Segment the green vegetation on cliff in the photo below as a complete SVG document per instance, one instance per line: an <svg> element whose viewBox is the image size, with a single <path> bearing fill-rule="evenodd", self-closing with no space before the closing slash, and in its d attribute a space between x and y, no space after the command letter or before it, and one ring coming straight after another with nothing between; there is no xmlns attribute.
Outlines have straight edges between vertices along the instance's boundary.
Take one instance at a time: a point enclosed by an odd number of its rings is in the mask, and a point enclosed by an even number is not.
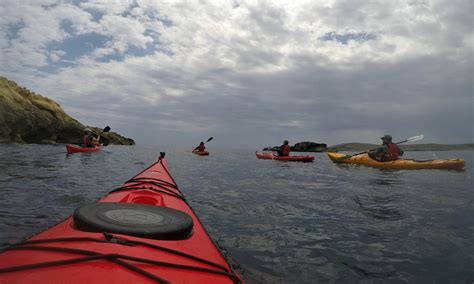
<svg viewBox="0 0 474 284"><path fill-rule="evenodd" d="M11 142L22 143L78 143L81 139L85 126L64 112L60 105L48 98L35 93L23 87L19 86L15 82L0 76L0 143L7 143ZM135 141L112 132L104 135L111 144L133 145Z"/></svg>

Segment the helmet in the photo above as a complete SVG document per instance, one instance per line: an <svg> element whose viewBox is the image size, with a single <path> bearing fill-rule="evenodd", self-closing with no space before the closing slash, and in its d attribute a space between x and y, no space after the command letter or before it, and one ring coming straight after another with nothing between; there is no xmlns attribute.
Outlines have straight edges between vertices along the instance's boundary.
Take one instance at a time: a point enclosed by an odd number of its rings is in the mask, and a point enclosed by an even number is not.
<svg viewBox="0 0 474 284"><path fill-rule="evenodd" d="M91 133L91 129L87 128L86 129L85 127L84 132L87 134Z"/></svg>
<svg viewBox="0 0 474 284"><path fill-rule="evenodd" d="M384 136L380 138L383 140L393 141L392 140L392 136L390 135L384 135Z"/></svg>

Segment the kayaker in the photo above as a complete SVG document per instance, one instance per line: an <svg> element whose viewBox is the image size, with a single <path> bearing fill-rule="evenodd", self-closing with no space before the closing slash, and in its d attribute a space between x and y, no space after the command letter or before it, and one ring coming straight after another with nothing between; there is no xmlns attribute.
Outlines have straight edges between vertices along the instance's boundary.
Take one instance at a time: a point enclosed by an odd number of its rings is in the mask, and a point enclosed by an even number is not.
<svg viewBox="0 0 474 284"><path fill-rule="evenodd" d="M289 140L284 140L283 145L282 145L278 148L276 150L278 154L278 156L289 156L290 152Z"/></svg>
<svg viewBox="0 0 474 284"><path fill-rule="evenodd" d="M205 151L206 148L205 147L204 142L200 142L199 147L198 145L197 151L201 152Z"/></svg>
<svg viewBox="0 0 474 284"><path fill-rule="evenodd" d="M98 146L100 143L100 135L96 136L92 135L92 139L91 139L93 147Z"/></svg>
<svg viewBox="0 0 474 284"><path fill-rule="evenodd" d="M403 152L398 145L392 142L392 136L390 135L383 135L385 136L381 137L383 143L381 147L368 153L370 157L376 160L383 162L393 161L398 160L399 156L403 156Z"/></svg>
<svg viewBox="0 0 474 284"><path fill-rule="evenodd" d="M85 128L83 138L82 147L93 147L92 142L92 133L90 129L89 128Z"/></svg>
<svg viewBox="0 0 474 284"><path fill-rule="evenodd" d="M92 134L92 131L88 128L86 128L84 132L82 147L94 147L98 145L99 145L100 137L100 135L96 137Z"/></svg>

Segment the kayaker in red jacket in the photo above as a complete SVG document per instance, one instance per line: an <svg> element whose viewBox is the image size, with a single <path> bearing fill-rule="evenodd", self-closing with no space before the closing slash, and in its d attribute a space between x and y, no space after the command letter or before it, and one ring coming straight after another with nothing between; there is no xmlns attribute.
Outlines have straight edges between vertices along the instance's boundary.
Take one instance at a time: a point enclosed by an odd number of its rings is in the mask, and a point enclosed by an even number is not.
<svg viewBox="0 0 474 284"><path fill-rule="evenodd" d="M398 160L399 156L402 156L404 152L398 146L398 145L392 142L392 136L390 135L386 135L381 138L383 142L383 147L381 147L375 150L369 152L369 156L372 158L382 162L385 162Z"/></svg>
<svg viewBox="0 0 474 284"><path fill-rule="evenodd" d="M205 151L206 148L205 147L204 142L201 142L198 147L197 149L200 153L201 152Z"/></svg>
<svg viewBox="0 0 474 284"><path fill-rule="evenodd" d="M86 128L84 132L82 144L82 147L93 147L92 143L91 130L88 128Z"/></svg>
<svg viewBox="0 0 474 284"><path fill-rule="evenodd" d="M285 140L283 144L283 145L280 146L279 149L277 149L278 156L289 156L290 152L289 140Z"/></svg>
<svg viewBox="0 0 474 284"><path fill-rule="evenodd" d="M92 134L92 131L88 128L86 128L84 134L83 138L82 147L94 147L98 145L99 145L100 135L96 137Z"/></svg>

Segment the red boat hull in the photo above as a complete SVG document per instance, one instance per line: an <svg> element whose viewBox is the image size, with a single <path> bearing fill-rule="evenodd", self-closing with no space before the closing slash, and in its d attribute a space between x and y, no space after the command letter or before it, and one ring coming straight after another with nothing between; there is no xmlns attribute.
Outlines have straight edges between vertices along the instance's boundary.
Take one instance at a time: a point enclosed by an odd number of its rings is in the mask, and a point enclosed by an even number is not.
<svg viewBox="0 0 474 284"><path fill-rule="evenodd" d="M105 234L98 232L88 232L77 229L76 213L71 217L31 238L25 243L13 246L0 253L0 283L119 283L242 283L241 277L236 274L210 238L196 215L184 199L168 171L166 160L162 158L127 182L120 188L112 192L93 205L109 205L100 203L109 202L131 206L151 206L171 208L185 213L192 218L192 234L178 240L160 240L115 233ZM50 263L45 268L37 265L42 263ZM34 266L23 270L26 264ZM83 261L78 261L79 257L88 259ZM44 243L37 240L49 240Z"/></svg>
<svg viewBox="0 0 474 284"><path fill-rule="evenodd" d="M209 152L207 151L192 151L193 153L201 156L209 156Z"/></svg>
<svg viewBox="0 0 474 284"><path fill-rule="evenodd" d="M256 154L257 158L262 159L267 159L281 161L288 161L307 162L311 162L313 161L315 157L313 156L277 156L272 153L256 152Z"/></svg>
<svg viewBox="0 0 474 284"><path fill-rule="evenodd" d="M102 148L102 146L88 147L83 147L76 145L71 144L67 144L66 147L67 153L69 154L76 153L80 153L95 152L100 151Z"/></svg>

